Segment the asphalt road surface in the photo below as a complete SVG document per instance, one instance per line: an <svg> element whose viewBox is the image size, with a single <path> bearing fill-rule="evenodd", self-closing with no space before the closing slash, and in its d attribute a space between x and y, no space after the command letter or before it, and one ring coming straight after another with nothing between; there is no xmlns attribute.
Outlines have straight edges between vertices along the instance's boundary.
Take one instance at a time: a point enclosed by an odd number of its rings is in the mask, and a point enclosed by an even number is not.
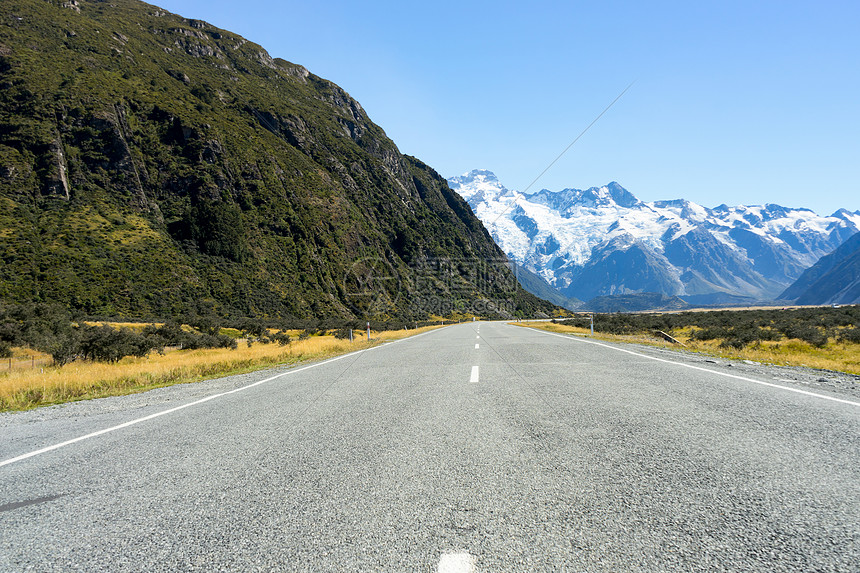
<svg viewBox="0 0 860 573"><path fill-rule="evenodd" d="M824 390L816 391L722 370L710 364L496 323L465 323L303 368L275 370L143 393L0 416L0 571L517 571L860 571L860 400Z"/></svg>

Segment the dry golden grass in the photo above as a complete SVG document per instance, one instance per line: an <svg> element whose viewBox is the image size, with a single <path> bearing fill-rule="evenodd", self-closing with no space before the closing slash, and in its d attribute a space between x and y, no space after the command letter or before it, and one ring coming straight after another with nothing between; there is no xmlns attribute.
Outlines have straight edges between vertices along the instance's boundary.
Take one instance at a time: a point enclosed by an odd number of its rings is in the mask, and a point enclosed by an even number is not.
<svg viewBox="0 0 860 573"><path fill-rule="evenodd" d="M173 384L191 382L273 366L327 358L428 331L438 327L426 327L419 330L372 332L370 343L361 336L353 342L337 339L333 336L312 336L304 340L295 340L286 346L256 343L249 347L243 339L237 349L210 349L169 351L162 355L154 353L145 358L128 357L114 364L85 361L77 361L62 367L52 367L18 370L0 374L0 411L19 410L76 400L132 393Z"/></svg>
<svg viewBox="0 0 860 573"><path fill-rule="evenodd" d="M831 341L822 348L818 348L800 340L792 339L776 341L764 341L741 349L725 348L720 347L721 340L705 341L692 340L690 336L692 329L688 328L669 333L685 345L683 349L726 359L739 359L786 366L799 366L836 371L860 375L860 344ZM645 335L610 335L597 333L592 338L612 342L630 342L668 348L678 348L678 346L658 338ZM542 322L522 322L513 324L559 333L590 335L589 329Z"/></svg>
<svg viewBox="0 0 860 573"><path fill-rule="evenodd" d="M102 325L110 326L117 329L126 328L136 331L141 331L151 325L158 327L162 326L164 323L152 323L130 322L111 322L101 321L97 322L89 321L85 321L83 324L90 326L104 326Z"/></svg>

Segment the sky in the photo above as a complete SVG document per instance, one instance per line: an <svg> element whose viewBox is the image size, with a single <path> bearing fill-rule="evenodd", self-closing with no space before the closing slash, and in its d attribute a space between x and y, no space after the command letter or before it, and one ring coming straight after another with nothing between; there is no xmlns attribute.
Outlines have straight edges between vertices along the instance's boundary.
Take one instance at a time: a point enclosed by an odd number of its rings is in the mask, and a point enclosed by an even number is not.
<svg viewBox="0 0 860 573"><path fill-rule="evenodd" d="M161 0L154 3L181 16L204 20L261 45L272 55L301 65L347 90L405 154L416 156L447 178L478 168L492 170L507 188L528 192L600 186L614 180L644 201L684 198L706 206L775 203L828 215L839 208L860 209L860 1L823 1L573 2L437 1L433 2L245 0ZM621 93L625 93L576 141L578 137ZM567 153L551 164L575 140Z"/></svg>

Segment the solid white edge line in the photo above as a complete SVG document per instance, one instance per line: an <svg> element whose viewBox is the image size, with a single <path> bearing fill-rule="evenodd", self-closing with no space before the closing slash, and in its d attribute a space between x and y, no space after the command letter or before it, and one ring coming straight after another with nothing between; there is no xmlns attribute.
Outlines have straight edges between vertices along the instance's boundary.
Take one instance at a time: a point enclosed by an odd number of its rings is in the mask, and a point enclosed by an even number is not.
<svg viewBox="0 0 860 573"><path fill-rule="evenodd" d="M348 357L357 355L406 340L411 340L442 329L435 329L424 333L396 340L377 346L356 351L278 374L260 381L228 391L213 395L179 406L136 419L63 442L11 458L0 462L0 467L14 463L70 445L105 434L122 429L156 418L235 393L241 392L286 376L334 362Z"/></svg>
<svg viewBox="0 0 860 573"><path fill-rule="evenodd" d="M480 366L476 365L472 367L469 383L477 383L479 380L479 367Z"/></svg>
<svg viewBox="0 0 860 573"><path fill-rule="evenodd" d="M566 340L595 345L655 361L667 363L717 375L789 391L805 395L850 405L860 407L860 402L853 401L790 387L727 373L713 370L697 366L651 356L633 351L589 340L585 340L580 338L545 331L538 329L530 329L543 334L559 337Z"/></svg>

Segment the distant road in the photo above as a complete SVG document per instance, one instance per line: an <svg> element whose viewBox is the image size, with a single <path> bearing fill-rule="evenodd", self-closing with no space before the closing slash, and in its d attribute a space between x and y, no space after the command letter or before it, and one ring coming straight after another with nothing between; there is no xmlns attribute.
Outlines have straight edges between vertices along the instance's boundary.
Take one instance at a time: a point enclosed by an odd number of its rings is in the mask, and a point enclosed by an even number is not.
<svg viewBox="0 0 860 573"><path fill-rule="evenodd" d="M467 323L303 368L275 370L145 393L0 416L0 571L590 571L858 571L860 567L860 401L841 395L782 388L771 379L727 375L703 361L679 363L654 354L497 323Z"/></svg>

